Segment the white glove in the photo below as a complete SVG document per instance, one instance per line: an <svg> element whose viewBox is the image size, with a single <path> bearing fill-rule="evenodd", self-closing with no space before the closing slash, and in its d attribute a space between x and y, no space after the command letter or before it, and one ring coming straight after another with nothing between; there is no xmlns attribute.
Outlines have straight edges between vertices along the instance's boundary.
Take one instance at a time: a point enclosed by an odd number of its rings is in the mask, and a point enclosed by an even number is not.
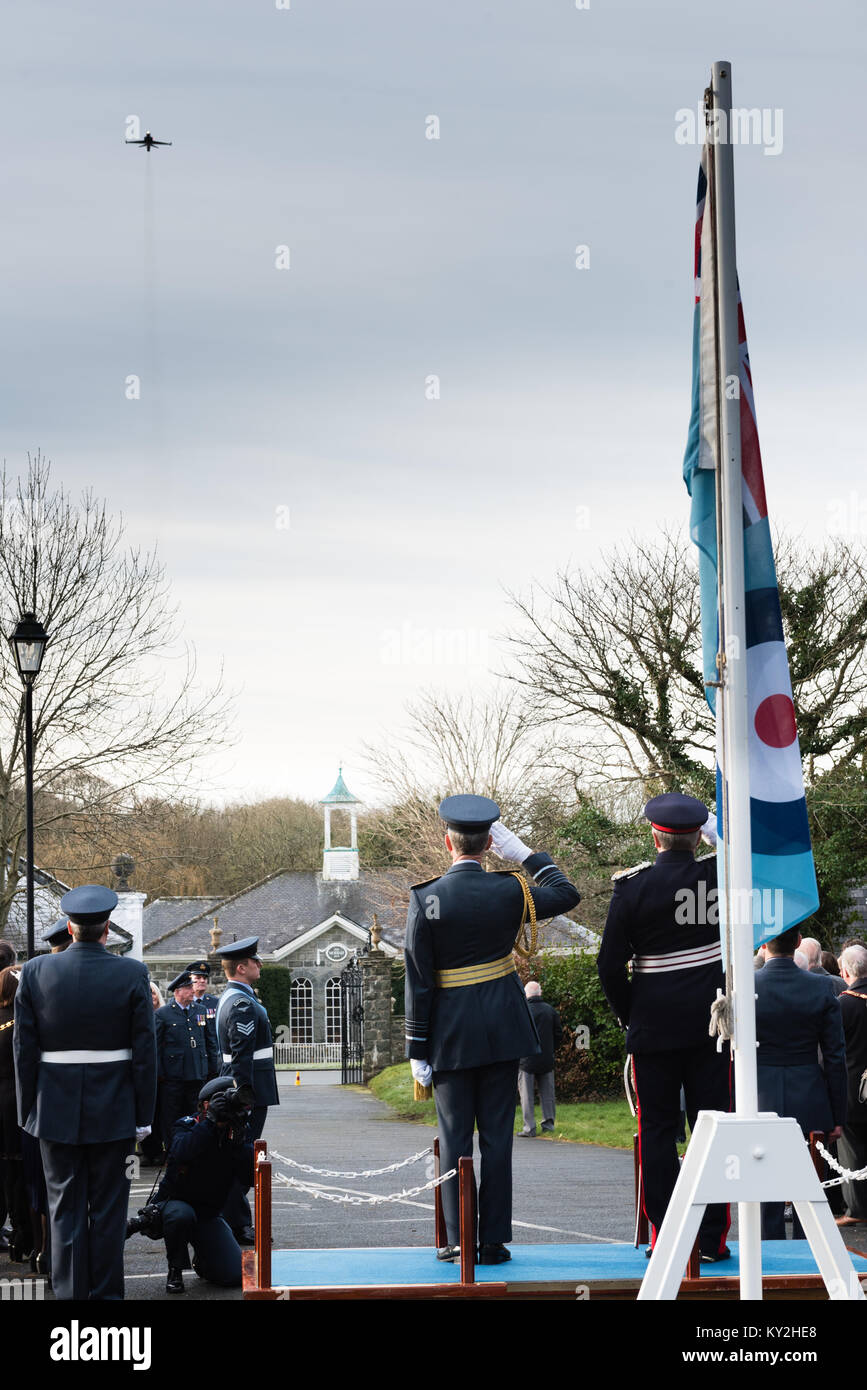
<svg viewBox="0 0 867 1390"><path fill-rule="evenodd" d="M135 1133L136 1141L140 1143L144 1139L152 1133L152 1126L148 1125L147 1126L137 1127Z"/></svg>
<svg viewBox="0 0 867 1390"><path fill-rule="evenodd" d="M418 1082L421 1086L426 1087L431 1085L432 1077L432 1069L428 1061L417 1059L411 1059L411 1071L413 1079Z"/></svg>
<svg viewBox="0 0 867 1390"><path fill-rule="evenodd" d="M492 824L490 831L493 841L493 849L498 856L507 860L522 863L533 853L515 834L507 829L500 820Z"/></svg>
<svg viewBox="0 0 867 1390"><path fill-rule="evenodd" d="M706 822L701 828L701 837L708 846L716 847L718 838L717 822L715 814L711 811Z"/></svg>

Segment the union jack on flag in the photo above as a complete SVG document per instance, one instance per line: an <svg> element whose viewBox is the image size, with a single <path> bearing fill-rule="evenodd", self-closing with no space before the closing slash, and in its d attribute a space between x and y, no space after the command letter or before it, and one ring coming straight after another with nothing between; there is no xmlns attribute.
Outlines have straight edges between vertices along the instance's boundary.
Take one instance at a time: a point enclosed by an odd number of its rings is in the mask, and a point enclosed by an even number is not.
<svg viewBox="0 0 867 1390"><path fill-rule="evenodd" d="M755 947L813 914L818 906L818 893L809 831L803 776L765 492L743 310L738 287L739 384L744 544L753 902L774 902L774 911L754 914ZM714 293L715 266L705 144L699 173L695 241L696 298L694 315L692 408L683 474L691 499L690 532L699 552L704 680L709 706L715 711L716 660L718 647L717 546L715 469L718 455L716 336ZM721 776L717 768L717 811L722 811Z"/></svg>

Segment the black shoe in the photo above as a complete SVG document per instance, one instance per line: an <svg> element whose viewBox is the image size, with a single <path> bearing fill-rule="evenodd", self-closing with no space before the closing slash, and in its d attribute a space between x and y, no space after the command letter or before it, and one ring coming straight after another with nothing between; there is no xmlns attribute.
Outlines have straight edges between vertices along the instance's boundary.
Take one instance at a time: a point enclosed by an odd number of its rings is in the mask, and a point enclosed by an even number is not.
<svg viewBox="0 0 867 1390"><path fill-rule="evenodd" d="M484 1244L479 1246L477 1264L482 1265L494 1265L506 1262L511 1259L511 1253L503 1243L496 1244Z"/></svg>
<svg viewBox="0 0 867 1390"><path fill-rule="evenodd" d="M536 1137L536 1129L534 1128L531 1130L524 1130L517 1132L516 1137Z"/></svg>
<svg viewBox="0 0 867 1390"><path fill-rule="evenodd" d="M645 1258L650 1259L653 1253L653 1248L650 1246L648 1246L645 1251Z"/></svg>
<svg viewBox="0 0 867 1390"><path fill-rule="evenodd" d="M728 1247L724 1247L721 1253L710 1253L700 1252L700 1259L701 1263L715 1263L724 1261L731 1258L731 1252Z"/></svg>
<svg viewBox="0 0 867 1390"><path fill-rule="evenodd" d="M8 1257L11 1263L26 1263L31 1262L31 1267L35 1270L35 1266L32 1265L34 1253L30 1244L20 1239L12 1239L9 1244Z"/></svg>
<svg viewBox="0 0 867 1390"><path fill-rule="evenodd" d="M233 1233L238 1244L243 1247L253 1247L255 1243L254 1229L250 1226L236 1229Z"/></svg>
<svg viewBox="0 0 867 1390"><path fill-rule="evenodd" d="M436 1254L437 1260L445 1262L453 1262L460 1258L460 1249L459 1245L449 1245L437 1249Z"/></svg>
<svg viewBox="0 0 867 1390"><path fill-rule="evenodd" d="M179 1267L169 1266L166 1284L166 1293L184 1293L184 1288L182 1271Z"/></svg>
<svg viewBox="0 0 867 1390"><path fill-rule="evenodd" d="M547 1124L543 1123L541 1126L541 1131L544 1133L548 1133L553 1132L555 1127L553 1123L551 1124Z"/></svg>

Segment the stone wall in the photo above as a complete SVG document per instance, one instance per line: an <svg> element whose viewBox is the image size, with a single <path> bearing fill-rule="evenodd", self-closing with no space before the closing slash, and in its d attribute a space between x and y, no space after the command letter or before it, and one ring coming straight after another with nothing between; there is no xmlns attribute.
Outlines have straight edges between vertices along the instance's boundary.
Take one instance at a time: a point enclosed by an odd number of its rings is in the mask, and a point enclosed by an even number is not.
<svg viewBox="0 0 867 1390"><path fill-rule="evenodd" d="M374 948L368 955L358 958L363 974L364 1022L363 1072L365 1084L375 1074L391 1064L393 1059L393 1026L391 981L392 961L382 951Z"/></svg>

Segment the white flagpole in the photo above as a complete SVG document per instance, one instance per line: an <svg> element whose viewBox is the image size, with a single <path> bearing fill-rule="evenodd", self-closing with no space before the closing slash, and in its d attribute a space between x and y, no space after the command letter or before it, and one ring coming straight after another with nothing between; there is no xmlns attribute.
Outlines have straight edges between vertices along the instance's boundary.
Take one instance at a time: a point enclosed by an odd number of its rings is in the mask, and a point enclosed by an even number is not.
<svg viewBox="0 0 867 1390"><path fill-rule="evenodd" d="M740 375L735 228L733 150L731 139L731 70L729 62L715 62L712 67L712 88L716 135L714 150L714 214L718 297L721 502L721 564L723 608L721 619L725 658L721 695L725 730L725 765L722 772L728 783L728 824L724 827L730 897L723 902L731 923L731 969L734 1018L734 1058L736 1113L744 1118L758 1114L754 972L746 622L740 417ZM760 1203L738 1202L741 1299L762 1299Z"/></svg>

